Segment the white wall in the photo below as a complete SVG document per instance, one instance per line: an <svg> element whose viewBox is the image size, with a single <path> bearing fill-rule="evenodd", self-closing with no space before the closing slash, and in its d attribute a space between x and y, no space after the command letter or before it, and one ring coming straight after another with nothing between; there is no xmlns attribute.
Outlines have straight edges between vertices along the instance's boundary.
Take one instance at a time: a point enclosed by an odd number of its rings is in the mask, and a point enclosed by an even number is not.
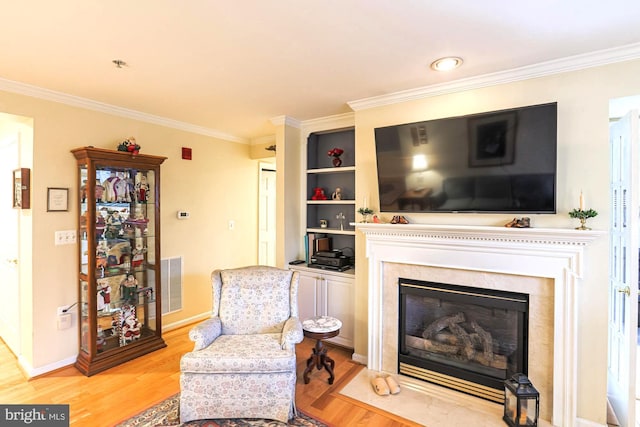
<svg viewBox="0 0 640 427"><path fill-rule="evenodd" d="M377 198L374 128L383 126L553 102L558 102L558 140L557 215L532 215L532 227L573 228L578 225L567 213L578 206L580 190L584 192L587 207L597 210L600 214L588 224L595 229L607 230L609 221L609 156L608 137L609 99L640 93L640 61L633 61L506 84L361 110L356 112L357 180L358 200L368 197L374 210L379 206ZM577 360L579 377L578 417L604 425L606 419L607 325L608 242L604 237L588 249L585 278L579 290L579 360ZM356 354L367 354L367 276L363 236L358 236L356 308ZM511 220L514 215L484 214L417 214L407 216L411 222L437 224L468 224L501 226Z"/></svg>
<svg viewBox="0 0 640 427"><path fill-rule="evenodd" d="M78 270L77 249L75 245L54 246L54 231L77 229L78 207L74 195L78 190L76 163L70 149L90 145L114 150L123 139L133 135L142 147L143 153L169 157L161 167L161 257L184 256L183 310L163 317L163 325L192 321L211 309L210 273L213 269L255 264L257 260L258 159L250 159L250 145L226 141L152 124L16 94L0 91L0 112L33 118L33 160L20 166L32 168L31 209L24 212L24 223L29 222L28 242L21 242L21 263L28 271L21 275L23 368L30 374L38 374L73 362L78 352L77 319L71 329L58 331L56 327L56 307L70 305L78 299ZM46 187L70 188L70 212L46 212ZM181 160L181 147L192 147L194 160ZM177 220L177 210L189 210L191 215L189 220ZM235 220L235 231L228 230L228 220Z"/></svg>

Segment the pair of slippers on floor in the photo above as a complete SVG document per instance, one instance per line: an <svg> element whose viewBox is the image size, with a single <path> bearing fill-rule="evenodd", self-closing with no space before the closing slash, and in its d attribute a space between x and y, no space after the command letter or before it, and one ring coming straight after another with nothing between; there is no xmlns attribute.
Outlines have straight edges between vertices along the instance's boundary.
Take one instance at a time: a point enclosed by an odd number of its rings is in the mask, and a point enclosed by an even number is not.
<svg viewBox="0 0 640 427"><path fill-rule="evenodd" d="M380 376L372 379L371 382L373 388L376 393L381 396L386 396L390 394L394 395L400 393L400 386L394 378L390 376L384 377Z"/></svg>

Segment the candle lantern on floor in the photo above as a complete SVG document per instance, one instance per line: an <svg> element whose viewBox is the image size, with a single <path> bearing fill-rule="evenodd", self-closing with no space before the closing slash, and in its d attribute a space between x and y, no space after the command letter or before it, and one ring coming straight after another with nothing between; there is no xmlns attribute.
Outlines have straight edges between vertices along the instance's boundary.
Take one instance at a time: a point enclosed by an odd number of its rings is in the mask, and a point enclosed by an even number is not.
<svg viewBox="0 0 640 427"><path fill-rule="evenodd" d="M509 379L505 380L505 390L504 413L503 419L510 427L533 426L538 426L539 408L539 393L535 388L526 375L519 373L514 375Z"/></svg>

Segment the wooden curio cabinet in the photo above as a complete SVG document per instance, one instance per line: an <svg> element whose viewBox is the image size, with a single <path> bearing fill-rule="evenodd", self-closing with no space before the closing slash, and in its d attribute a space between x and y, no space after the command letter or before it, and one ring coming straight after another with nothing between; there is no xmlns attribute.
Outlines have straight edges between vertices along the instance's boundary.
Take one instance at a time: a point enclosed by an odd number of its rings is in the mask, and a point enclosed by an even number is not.
<svg viewBox="0 0 640 427"><path fill-rule="evenodd" d="M79 209L78 227L79 253L79 352L75 365L81 372L88 376L166 346L161 335L160 248L160 166L166 157L139 154L87 147L72 150L78 165L78 192L77 197Z"/></svg>

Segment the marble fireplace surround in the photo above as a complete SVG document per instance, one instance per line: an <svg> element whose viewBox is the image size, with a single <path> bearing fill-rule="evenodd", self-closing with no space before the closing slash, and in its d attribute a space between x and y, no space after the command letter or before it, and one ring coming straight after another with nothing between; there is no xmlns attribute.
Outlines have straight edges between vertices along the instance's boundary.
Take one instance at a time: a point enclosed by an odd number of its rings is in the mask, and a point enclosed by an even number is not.
<svg viewBox="0 0 640 427"><path fill-rule="evenodd" d="M535 316L535 304L543 306L542 301L553 301L553 308L547 310L553 318L545 323L553 330L546 333L553 345L543 347L552 348L552 354L545 356L530 352L528 365L549 363L546 368L553 378L541 391L541 400L546 399L551 402L544 417L557 426L577 425L577 413L577 294L582 276L583 251L588 244L604 233L597 231L580 231L568 229L544 229L536 228L520 229L484 226L461 226L410 224L356 224L356 228L366 237L366 255L368 259L368 348L367 369L397 374L397 295L397 277L420 279L409 275L429 273L424 268L445 271L455 274L492 276L488 280L497 289L513 290L513 285L518 282L526 289L539 286L549 290L539 298L532 299L530 316ZM495 277L509 275L511 283Z"/></svg>

